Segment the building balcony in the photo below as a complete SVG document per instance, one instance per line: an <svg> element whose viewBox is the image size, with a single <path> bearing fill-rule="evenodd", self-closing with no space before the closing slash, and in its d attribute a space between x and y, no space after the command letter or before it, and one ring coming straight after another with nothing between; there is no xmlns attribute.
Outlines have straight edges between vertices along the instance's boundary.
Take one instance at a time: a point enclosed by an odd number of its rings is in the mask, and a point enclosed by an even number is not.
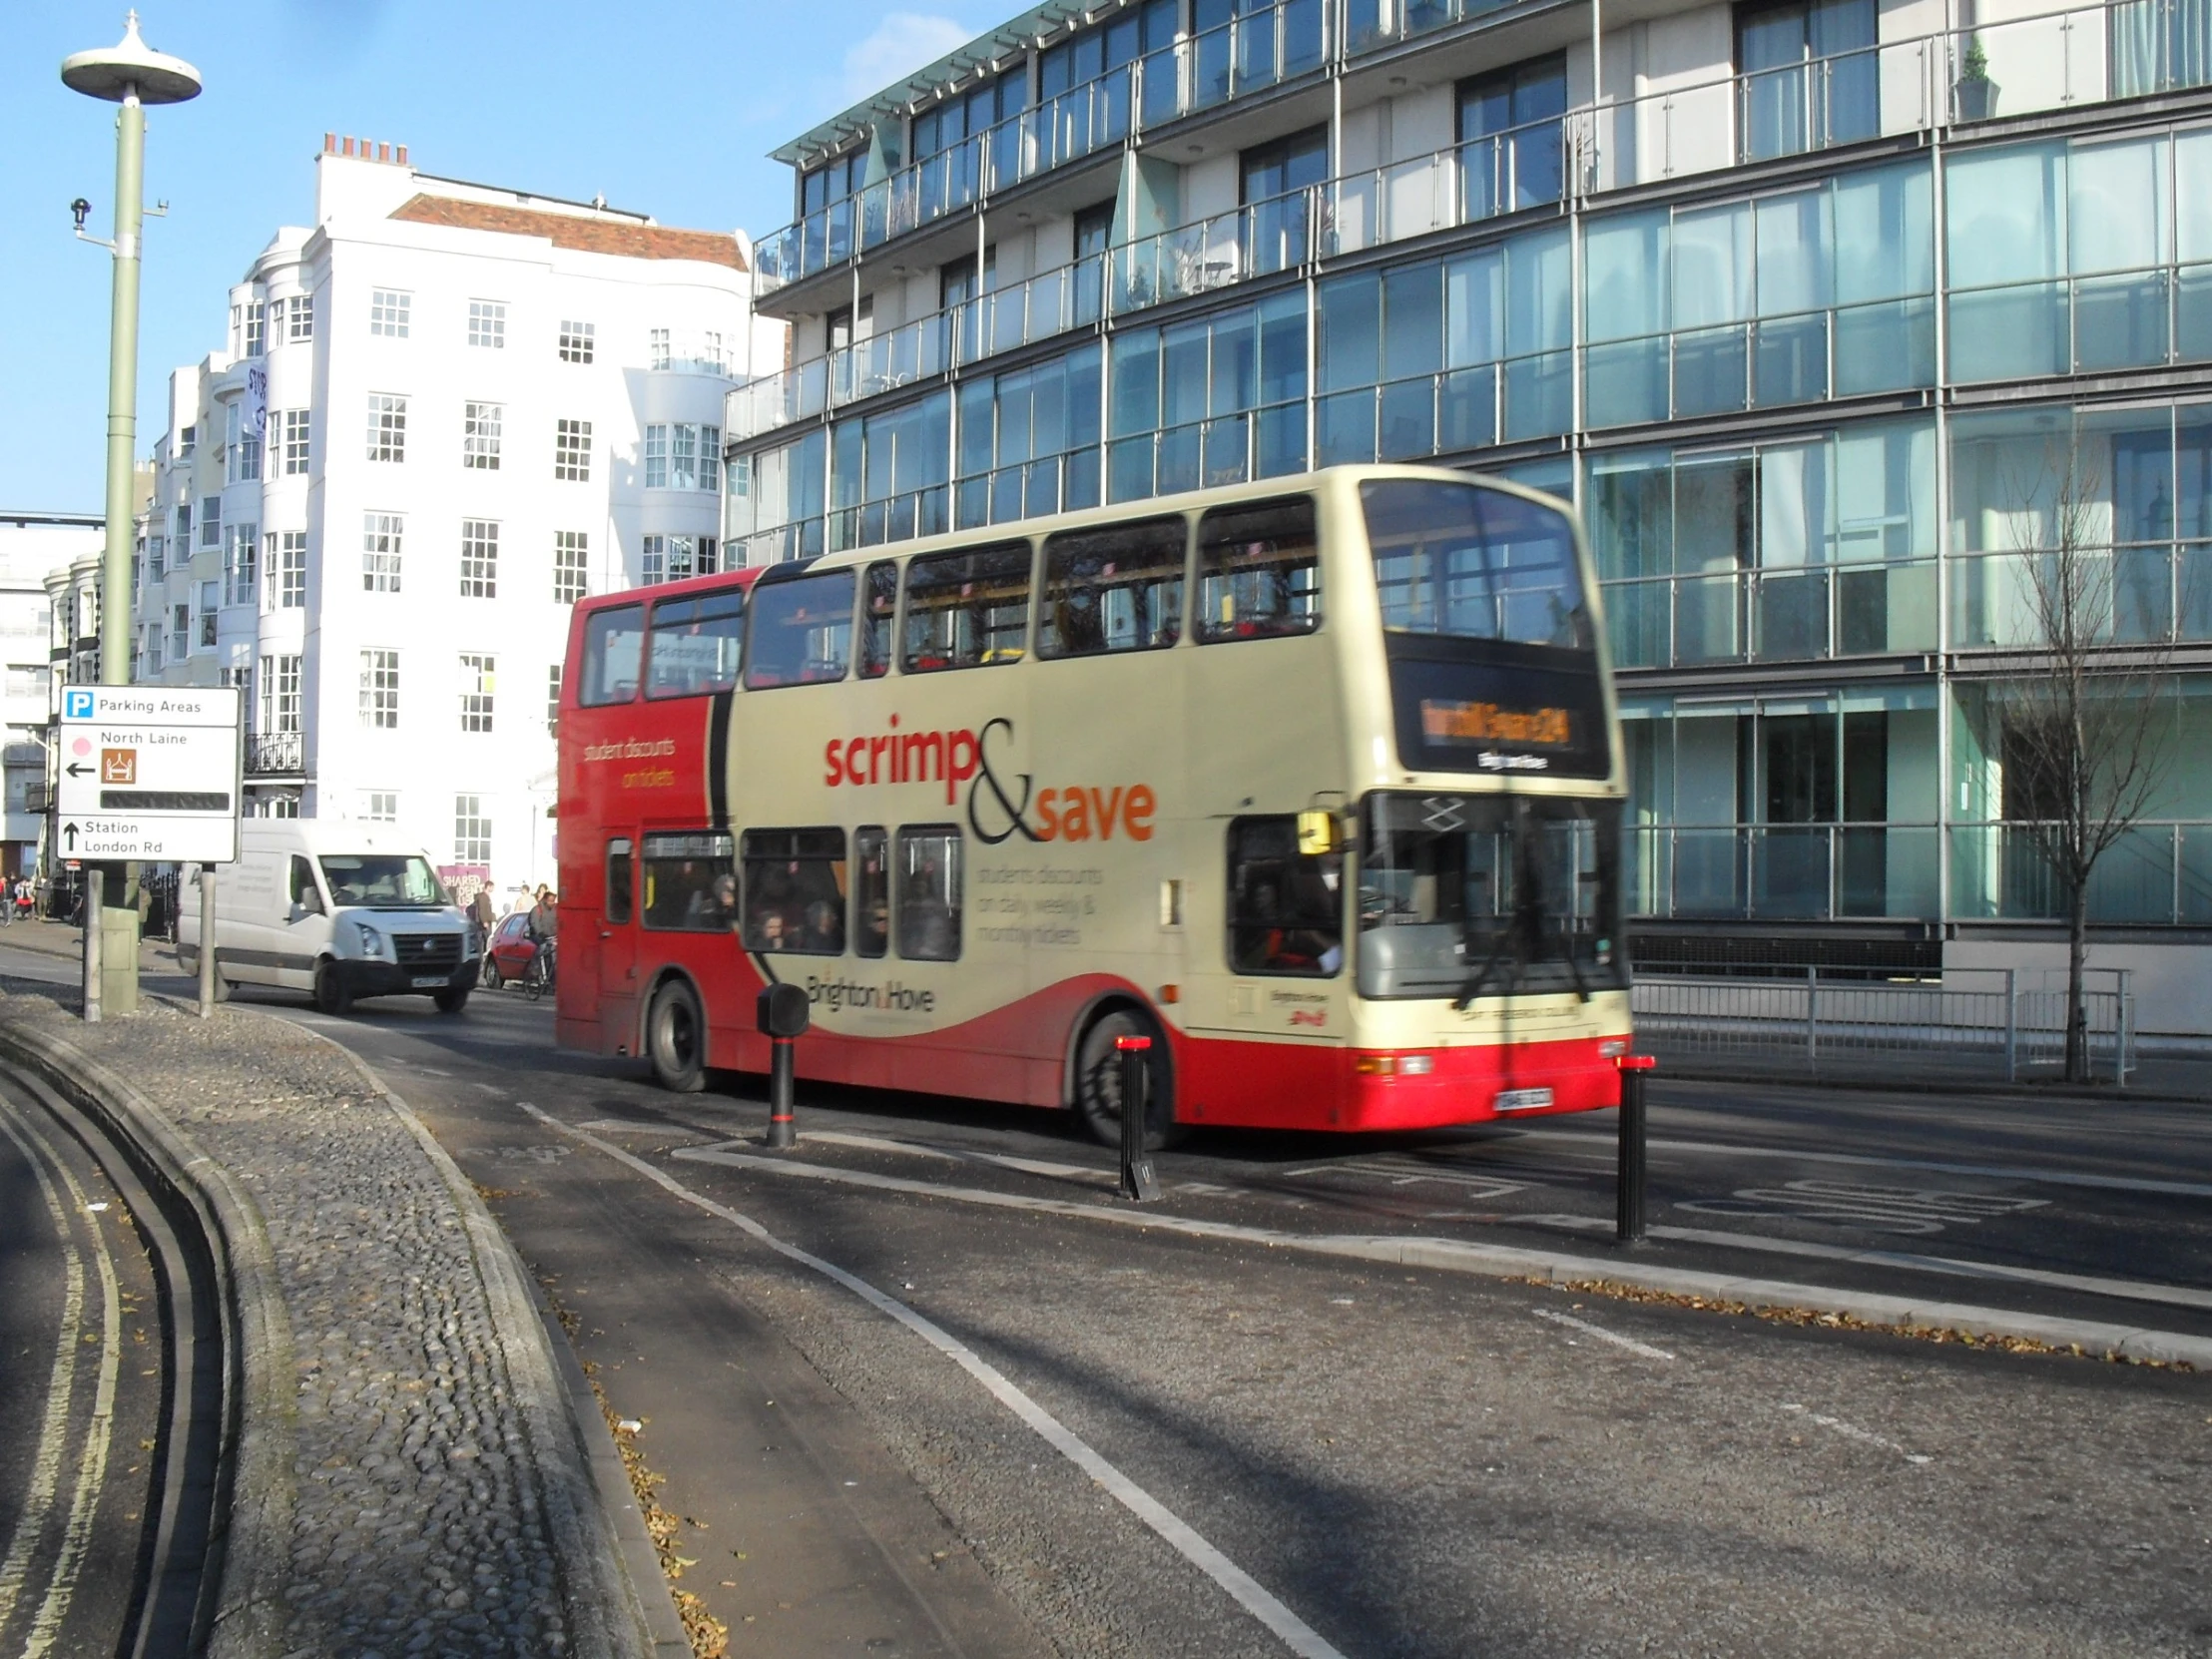
<svg viewBox="0 0 2212 1659"><path fill-rule="evenodd" d="M248 735L246 742L245 775L249 781L288 781L305 779L303 735L298 733L255 734Z"/></svg>
<svg viewBox="0 0 2212 1659"><path fill-rule="evenodd" d="M1325 0L1278 0L1108 71L895 173L757 241L756 295L761 298L1037 178L1123 143L1130 138L1321 69L1329 57Z"/></svg>

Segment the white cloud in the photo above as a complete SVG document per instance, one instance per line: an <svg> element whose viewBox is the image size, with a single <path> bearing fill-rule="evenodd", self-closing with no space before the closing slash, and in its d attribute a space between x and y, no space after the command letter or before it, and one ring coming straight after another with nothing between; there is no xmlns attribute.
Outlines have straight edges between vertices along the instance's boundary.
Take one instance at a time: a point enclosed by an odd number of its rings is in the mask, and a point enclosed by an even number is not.
<svg viewBox="0 0 2212 1659"><path fill-rule="evenodd" d="M846 49L842 63L845 98L854 103L937 60L972 39L972 31L948 16L895 11L884 14L873 31Z"/></svg>

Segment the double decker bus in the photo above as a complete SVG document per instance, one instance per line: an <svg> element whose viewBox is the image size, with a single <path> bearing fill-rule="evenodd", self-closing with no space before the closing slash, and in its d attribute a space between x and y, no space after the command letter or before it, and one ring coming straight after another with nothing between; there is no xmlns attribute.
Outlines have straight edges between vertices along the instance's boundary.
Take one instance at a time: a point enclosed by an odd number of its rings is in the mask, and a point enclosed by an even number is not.
<svg viewBox="0 0 2212 1659"><path fill-rule="evenodd" d="M772 979L808 989L814 1029L796 1045L801 1077L1072 1109L1104 1140L1119 1137L1118 1037L1152 1036L1149 1128L1163 1139L1182 1124L1368 1132L1614 1106L1630 1025L1618 871L1624 773L1589 555L1568 510L1531 489L1436 468L1349 467L1016 523L594 598L576 607L560 704L561 1044L581 1051L646 1057L663 1086L697 1090L712 1068L767 1070L755 996Z"/></svg>

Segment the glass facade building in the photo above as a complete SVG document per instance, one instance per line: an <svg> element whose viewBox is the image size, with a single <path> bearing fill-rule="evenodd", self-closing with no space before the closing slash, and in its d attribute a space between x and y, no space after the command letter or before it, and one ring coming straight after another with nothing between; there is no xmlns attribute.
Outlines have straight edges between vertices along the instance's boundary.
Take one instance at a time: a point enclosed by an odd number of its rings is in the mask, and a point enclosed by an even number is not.
<svg viewBox="0 0 2212 1659"><path fill-rule="evenodd" d="M1625 867L1649 960L1954 966L1962 943L2048 937L2059 896L2016 826L2039 809L2008 781L2005 684L2036 672L2035 571L2063 543L2100 571L2099 641L2171 663L2151 709L2167 759L2146 813L2100 865L2089 908L2104 937L2155 950L2211 950L2212 713L2212 0L1980 7L1973 27L1926 0L1761 0L1606 14L1495 0L1145 0L1119 7L1038 6L923 76L835 116L777 154L795 168L795 223L760 239L761 308L793 322L792 365L730 395L725 534L755 564L1347 461L1413 460L1500 472L1573 498L1589 524L1628 726L1633 791Z"/></svg>

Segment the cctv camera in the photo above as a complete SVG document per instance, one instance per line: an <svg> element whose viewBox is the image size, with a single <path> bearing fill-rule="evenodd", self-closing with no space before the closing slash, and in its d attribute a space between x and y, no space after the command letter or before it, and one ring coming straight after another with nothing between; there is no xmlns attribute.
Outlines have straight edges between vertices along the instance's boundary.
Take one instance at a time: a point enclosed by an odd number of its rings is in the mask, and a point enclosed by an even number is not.
<svg viewBox="0 0 2212 1659"><path fill-rule="evenodd" d="M91 210L91 204L85 199L81 197L72 202L71 209L74 218L76 231L82 232L87 218Z"/></svg>

